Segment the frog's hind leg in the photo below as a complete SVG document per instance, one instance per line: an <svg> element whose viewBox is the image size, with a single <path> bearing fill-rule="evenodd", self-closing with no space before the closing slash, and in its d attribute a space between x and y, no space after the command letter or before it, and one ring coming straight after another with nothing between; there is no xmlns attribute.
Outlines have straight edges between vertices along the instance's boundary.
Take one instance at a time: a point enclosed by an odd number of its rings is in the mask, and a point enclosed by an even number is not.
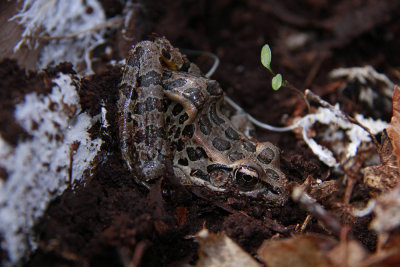
<svg viewBox="0 0 400 267"><path fill-rule="evenodd" d="M165 167L164 162L167 152L164 115L163 114L163 102L164 96L161 84L162 76L162 67L160 61L159 49L154 43L147 41L143 41L134 46L127 61L120 87L120 98L118 102L119 111L121 116L119 127L122 156L128 167L128 168L146 181L152 180L159 177L165 173Z"/></svg>

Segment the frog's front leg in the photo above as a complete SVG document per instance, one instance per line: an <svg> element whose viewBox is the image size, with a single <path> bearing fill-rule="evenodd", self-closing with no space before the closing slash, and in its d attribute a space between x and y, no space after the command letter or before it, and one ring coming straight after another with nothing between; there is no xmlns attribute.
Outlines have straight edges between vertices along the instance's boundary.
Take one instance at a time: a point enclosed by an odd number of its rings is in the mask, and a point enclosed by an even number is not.
<svg viewBox="0 0 400 267"><path fill-rule="evenodd" d="M131 51L124 70L122 81L120 85L120 97L118 102L118 106L120 115L119 129L122 157L129 169L147 181L157 178L165 173L165 166L164 162L167 156L167 149L168 145L166 139L163 101L164 97L163 89L161 84L163 72L162 66L160 60L161 57L159 49L153 42L147 41L143 41L136 45Z"/></svg>

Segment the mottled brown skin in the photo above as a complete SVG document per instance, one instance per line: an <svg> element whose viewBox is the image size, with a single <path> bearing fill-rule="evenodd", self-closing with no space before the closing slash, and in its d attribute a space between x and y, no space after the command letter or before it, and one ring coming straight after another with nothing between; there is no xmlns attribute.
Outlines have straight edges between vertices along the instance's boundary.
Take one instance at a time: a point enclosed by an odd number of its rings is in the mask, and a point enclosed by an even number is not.
<svg viewBox="0 0 400 267"><path fill-rule="evenodd" d="M223 92L217 82L203 77L195 64L191 63L174 48L170 44L166 39L160 38L154 42L144 41L134 46L126 64L120 90L119 109L121 114L120 131L122 156L129 169L134 172L145 182L156 179L165 173L166 160L172 161L175 174L180 179L182 184L191 184L202 185L216 191L224 191L229 184L236 186L241 193L252 196L262 196L271 204L282 205L288 198L285 190L286 178L279 168L279 149L268 142L257 143L252 141L236 129L228 117L220 111L224 101Z"/></svg>

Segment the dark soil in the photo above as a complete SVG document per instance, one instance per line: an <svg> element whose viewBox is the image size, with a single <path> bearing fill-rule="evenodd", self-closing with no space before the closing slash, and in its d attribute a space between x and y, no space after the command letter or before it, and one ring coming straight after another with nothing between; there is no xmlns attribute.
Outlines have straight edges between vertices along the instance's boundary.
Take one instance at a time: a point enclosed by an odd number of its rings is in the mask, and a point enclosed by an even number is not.
<svg viewBox="0 0 400 267"><path fill-rule="evenodd" d="M175 47L214 52L222 62L213 76L231 98L259 120L275 125L282 125L281 117L286 113L289 117L306 114L307 110L303 100L293 91L283 88L276 92L270 88L271 75L260 63L260 50L265 43L269 43L272 50L272 67L298 88L309 88L331 103L341 102L343 110L350 114L357 111L368 116L377 116L373 111L354 101L352 95L340 93L328 78L328 72L335 68L371 65L397 82L400 76L393 66L400 66L400 1L358 1L302 1L226 0L190 0L184 1L166 0L162 1L139 1L135 10L136 15L129 25L134 42L147 39L154 34L167 37ZM75 190L67 190L51 204L35 229L39 246L25 266L126 266L129 262L146 266L175 266L196 262L198 245L189 237L205 227L214 232L223 231L253 256L263 241L277 234L282 237L289 236L303 222L308 214L290 200L284 207L266 206L262 201L238 195L234 192L216 193L197 187L183 187L176 183L174 177L168 173L153 186L150 192L134 183L131 173L124 167L119 150L116 104L121 73L120 69L107 64L110 57L99 48L96 52L95 75L83 79L80 94L82 107L92 115L99 114L101 98L108 111L107 119L111 126L106 131L98 123L90 130L93 137L101 136L105 141L99 163L90 178ZM292 133L279 133L257 130L256 135L260 141L268 140L282 148L281 168L291 182L301 183L309 176L323 179L335 179L328 175L328 168L316 158L301 138ZM3 137L11 140L15 136L30 137L23 130L7 120L14 104L26 93L46 86L36 85L51 77L51 70L46 74L26 73L13 62L5 61L0 66L1 88L16 88L14 93L0 91L0 125L5 123L14 128ZM371 217L360 219L341 218L342 222L351 226L355 236L371 251L376 247L376 236L367 229ZM124 58L132 44L121 37L120 28L109 33L109 45L113 48L112 59ZM312 38L303 46L290 50L285 44L286 37L298 33L309 33ZM122 1L102 0L109 17L121 15L125 5ZM305 231L330 234L313 219ZM205 72L210 65L206 59L197 58L199 65ZM379 114L380 118L389 120L391 111ZM334 194L339 200L343 195L344 187Z"/></svg>

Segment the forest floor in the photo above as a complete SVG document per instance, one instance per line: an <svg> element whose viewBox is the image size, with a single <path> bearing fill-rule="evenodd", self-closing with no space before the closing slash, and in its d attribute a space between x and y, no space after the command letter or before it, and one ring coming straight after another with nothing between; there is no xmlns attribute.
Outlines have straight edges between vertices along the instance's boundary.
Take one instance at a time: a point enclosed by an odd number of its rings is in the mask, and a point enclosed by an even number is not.
<svg viewBox="0 0 400 267"><path fill-rule="evenodd" d="M309 147L299 132L274 132L257 128L255 135L259 141L270 141L281 149L281 168L288 180L288 192L300 187L329 212L323 216L314 213L303 203L291 199L282 207L265 205L261 200L238 195L233 192L217 193L198 187L181 187L168 173L148 191L135 183L121 158L119 147L117 106L118 88L122 73L121 68L107 64L112 59L120 60L126 57L133 43L156 36L165 36L175 47L212 52L218 56L220 64L212 78L218 81L226 94L250 114L262 122L278 126L290 125L295 118L306 116L309 111L303 97L295 91L284 87L275 92L271 87L271 74L260 63L260 50L268 42L272 51L272 68L301 91L308 89L332 105L339 104L343 113L352 116L361 113L364 117L390 122L392 115L391 99L384 101L385 96L376 88L378 96L370 103L361 101L360 95L366 87L377 88L383 86L372 79L367 85L347 77L331 78L330 71L339 68L362 67L370 65L396 83L400 80L400 4L395 1L280 1L250 0L186 1L167 0L163 1L140 1L135 7L135 14L129 25L132 40L128 41L121 37L120 27L110 31L105 45L94 51L94 75L82 78L80 96L83 110L94 116L100 112L100 100L104 100L110 126L105 134L98 123L90 130L93 138L100 137L105 141L102 147L103 156L87 181L73 190L69 189L51 203L43 217L35 226L38 248L29 258L25 266L177 266L196 263L199 258L199 240L192 237L205 228L214 233L224 233L261 264L278 267L262 257L267 248L260 249L264 241L285 239L302 253L307 249L316 262L298 256L299 266L316 266L326 261L335 266L344 264L326 256L341 245L346 244L345 253L354 253L353 240L361 251L356 264L384 264L388 261L400 263L400 251L376 259L379 251L389 251L400 241L398 229L386 231L389 241L380 243L377 232L370 227L375 212L361 218L354 216L351 209L365 207L369 200L394 187L397 183L393 180L384 188L365 182L364 170L372 153L383 155L383 145L368 145L368 154L359 153L335 170L322 162ZM41 87L40 76L33 74L27 77L16 63L7 61L1 65L1 76L13 81L21 89L21 76L28 80L29 88L19 91L21 95ZM102 0L107 17L121 15L124 8L122 1ZM308 134L323 143L323 137L317 135L328 129L320 122ZM202 57L194 59L205 73L210 67L211 63ZM72 73L73 66L64 63L55 70ZM275 253L282 260L289 255L282 248ZM10 141L19 131L15 125L15 134L8 130ZM325 218L337 222L339 226L324 222ZM112 53L104 53L105 46L112 47ZM316 112L317 105L313 104L309 112ZM324 143L327 147L339 144ZM335 155L339 162L342 155ZM381 134L376 139L381 142Z"/></svg>

